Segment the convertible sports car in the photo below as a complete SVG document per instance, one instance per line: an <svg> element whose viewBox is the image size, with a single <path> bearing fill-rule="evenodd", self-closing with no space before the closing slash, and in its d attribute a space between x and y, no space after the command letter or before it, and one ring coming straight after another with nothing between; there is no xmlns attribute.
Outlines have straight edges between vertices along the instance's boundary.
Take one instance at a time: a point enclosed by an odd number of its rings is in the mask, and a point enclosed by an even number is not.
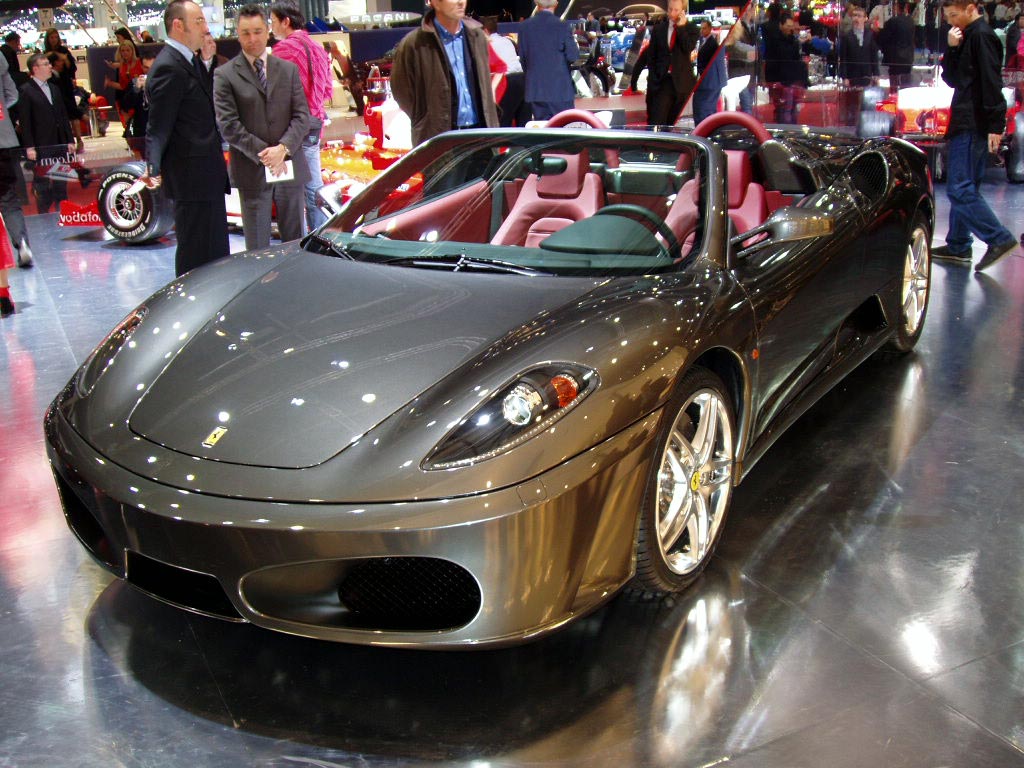
<svg viewBox="0 0 1024 768"><path fill-rule="evenodd" d="M606 602L623 587L670 594L691 585L706 566L722 532L733 489L785 428L855 366L883 346L910 351L922 331L928 304L934 201L923 152L900 140L852 138L809 131L770 133L750 116L719 112L689 134L555 127L590 118L575 111L555 118L550 128L450 132L434 138L393 164L305 242L231 257L194 271L160 290L117 325L59 394L45 416L46 443L68 524L99 564L147 593L187 609L299 635L353 643L452 648L523 641L550 631Z"/></svg>

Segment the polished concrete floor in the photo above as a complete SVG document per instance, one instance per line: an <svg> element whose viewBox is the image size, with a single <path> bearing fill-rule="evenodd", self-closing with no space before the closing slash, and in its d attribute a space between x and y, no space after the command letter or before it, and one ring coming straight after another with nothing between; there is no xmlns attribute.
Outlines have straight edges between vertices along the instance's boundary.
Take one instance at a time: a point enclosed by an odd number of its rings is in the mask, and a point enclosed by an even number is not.
<svg viewBox="0 0 1024 768"><path fill-rule="evenodd" d="M873 358L795 425L739 488L718 556L698 585L673 602L655 603L624 597L547 640L502 651L449 653L384 650L325 644L193 616L142 596L96 567L66 528L44 454L40 419L47 404L103 334L134 305L172 277L173 242L129 248L102 239L96 231L58 230L52 216L30 220L38 266L11 274L18 313L0 324L0 766L408 766L710 766L1024 766L1024 260L1019 251L985 275L936 264L928 325L915 355ZM996 173L986 191L1015 233L1024 228L1024 188L1007 186ZM945 232L945 190L940 186L939 237Z"/></svg>

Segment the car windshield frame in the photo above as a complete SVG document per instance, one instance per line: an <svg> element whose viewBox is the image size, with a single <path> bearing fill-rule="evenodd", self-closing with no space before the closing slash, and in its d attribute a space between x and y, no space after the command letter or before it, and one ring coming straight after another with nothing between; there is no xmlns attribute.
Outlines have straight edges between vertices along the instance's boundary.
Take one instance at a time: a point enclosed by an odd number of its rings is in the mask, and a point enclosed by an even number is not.
<svg viewBox="0 0 1024 768"><path fill-rule="evenodd" d="M702 251L708 228L711 150L705 140L674 133L560 129L490 129L440 134L403 157L346 204L328 224L306 243L307 250L363 261L405 267L534 276L604 277L677 271Z"/></svg>

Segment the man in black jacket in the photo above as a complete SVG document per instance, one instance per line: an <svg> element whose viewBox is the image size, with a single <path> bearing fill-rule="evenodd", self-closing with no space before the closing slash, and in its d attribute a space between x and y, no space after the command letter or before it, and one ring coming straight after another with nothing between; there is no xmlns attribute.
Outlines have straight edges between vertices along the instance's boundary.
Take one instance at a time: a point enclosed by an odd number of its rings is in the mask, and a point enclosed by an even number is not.
<svg viewBox="0 0 1024 768"><path fill-rule="evenodd" d="M915 34L914 23L910 15L906 4L900 3L896 6L894 15L888 20L878 34L878 44L883 54L883 61L887 66L891 92L896 92L900 88L910 84L909 77L914 60L914 50Z"/></svg>
<svg viewBox="0 0 1024 768"><path fill-rule="evenodd" d="M206 77L196 70L196 54L208 29L202 8L191 0L172 0L164 14L164 25L168 38L148 74L145 87L150 107L146 136L147 173L142 178L152 189L162 184L173 202L177 245L174 272L179 275L229 253L224 194L228 191L227 172L215 119L212 97Z"/></svg>
<svg viewBox="0 0 1024 768"><path fill-rule="evenodd" d="M648 86L646 99L649 125L671 125L675 123L690 97L696 84L696 77L693 65L695 57L694 51L699 37L699 29L687 20L687 0L668 0L668 17L653 26L648 47Z"/></svg>
<svg viewBox="0 0 1024 768"><path fill-rule="evenodd" d="M872 85L876 82L879 75L879 50L872 30L867 27L867 14L861 6L853 6L850 12L851 30L839 36L837 43L837 55L839 75L845 88L840 97L840 121L842 125L857 127L864 87Z"/></svg>
<svg viewBox="0 0 1024 768"><path fill-rule="evenodd" d="M807 67L803 59L803 49L797 34L797 21L786 12L782 12L776 29L770 24L765 24L765 80L768 84L775 109L775 121L784 124L796 123L797 113L797 105L809 83Z"/></svg>
<svg viewBox="0 0 1024 768"><path fill-rule="evenodd" d="M20 89L19 118L27 159L37 162L33 172L33 185L39 213L45 213L67 198L67 183L56 166L66 163L75 150L74 139L63 97L59 89L50 82L52 66L46 54L38 53L29 58L28 66L31 77Z"/></svg>
<svg viewBox="0 0 1024 768"><path fill-rule="evenodd" d="M1006 106L1002 93L1001 68L1002 48L998 38L983 19L974 0L943 0L944 12L949 23L948 48L942 63L942 78L954 91L950 108L950 124L948 130L947 194L950 201L949 228L944 246L933 249L933 258L968 265L972 262L972 234L988 244L985 254L975 267L976 272L986 269L1016 249L1017 239L1000 223L980 193L980 185L987 165L988 155L998 151L1005 126Z"/></svg>

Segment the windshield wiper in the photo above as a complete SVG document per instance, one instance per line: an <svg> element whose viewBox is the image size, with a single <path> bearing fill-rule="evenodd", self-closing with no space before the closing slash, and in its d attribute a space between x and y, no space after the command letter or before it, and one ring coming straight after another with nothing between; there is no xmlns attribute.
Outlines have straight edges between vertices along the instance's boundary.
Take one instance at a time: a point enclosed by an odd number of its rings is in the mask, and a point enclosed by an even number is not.
<svg viewBox="0 0 1024 768"><path fill-rule="evenodd" d="M352 260L355 260L351 253L345 246L316 233L311 233L302 244L303 247L316 253L324 253ZM309 247L312 243L324 250Z"/></svg>
<svg viewBox="0 0 1024 768"><path fill-rule="evenodd" d="M503 260L469 257L464 254L454 254L450 255L430 258L414 257L391 259L380 262L384 264L398 266L411 266L421 268L449 269L453 271L480 271L529 276L552 276L553 273L527 267Z"/></svg>

